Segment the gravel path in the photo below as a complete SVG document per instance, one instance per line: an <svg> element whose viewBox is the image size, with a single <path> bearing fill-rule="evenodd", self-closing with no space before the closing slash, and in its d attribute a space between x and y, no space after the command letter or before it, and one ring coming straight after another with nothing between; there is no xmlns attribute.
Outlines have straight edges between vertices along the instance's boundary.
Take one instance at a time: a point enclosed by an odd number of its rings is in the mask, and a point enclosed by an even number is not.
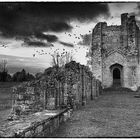
<svg viewBox="0 0 140 140"><path fill-rule="evenodd" d="M134 95L136 94L129 92L105 92L105 93L98 98L98 99L91 101L85 106L78 110L74 111L72 117L66 123L62 124L58 130L50 136L53 137L140 137L140 98L135 98Z"/></svg>

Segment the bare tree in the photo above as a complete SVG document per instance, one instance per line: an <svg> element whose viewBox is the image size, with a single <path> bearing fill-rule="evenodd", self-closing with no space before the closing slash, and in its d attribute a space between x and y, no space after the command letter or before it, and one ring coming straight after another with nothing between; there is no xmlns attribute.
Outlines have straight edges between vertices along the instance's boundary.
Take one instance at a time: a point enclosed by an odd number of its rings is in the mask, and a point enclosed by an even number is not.
<svg viewBox="0 0 140 140"><path fill-rule="evenodd" d="M52 56L52 60L51 65L54 66L62 67L67 63L71 62L73 59L73 57L71 53L69 52L65 52L64 54L64 52L60 54L57 52L55 52L55 53L50 56Z"/></svg>
<svg viewBox="0 0 140 140"><path fill-rule="evenodd" d="M51 54L52 58L51 65L54 66L59 66L59 59L60 55L57 53L53 53L55 54Z"/></svg>

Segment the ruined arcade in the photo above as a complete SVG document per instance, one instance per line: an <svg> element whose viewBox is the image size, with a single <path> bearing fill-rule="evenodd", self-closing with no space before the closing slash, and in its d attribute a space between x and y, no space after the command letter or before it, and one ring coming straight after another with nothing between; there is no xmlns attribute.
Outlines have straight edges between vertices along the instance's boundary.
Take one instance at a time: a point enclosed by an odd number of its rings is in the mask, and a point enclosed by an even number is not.
<svg viewBox="0 0 140 140"><path fill-rule="evenodd" d="M125 87L136 90L140 85L140 65L139 61L140 57L140 33L139 28L137 25L134 15L129 15L128 13L125 13L121 14L121 25L115 25L107 26L107 22L103 22L97 23L92 33L92 43L91 48L89 54L91 56L90 65L91 63L91 68L93 73L96 78L100 79L102 82L103 87L105 88L113 86L120 86Z"/></svg>

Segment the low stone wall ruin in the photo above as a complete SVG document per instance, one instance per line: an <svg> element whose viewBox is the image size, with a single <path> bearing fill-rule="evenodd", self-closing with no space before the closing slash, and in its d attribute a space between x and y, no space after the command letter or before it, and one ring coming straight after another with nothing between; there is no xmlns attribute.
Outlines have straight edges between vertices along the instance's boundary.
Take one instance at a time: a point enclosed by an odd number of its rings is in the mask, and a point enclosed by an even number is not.
<svg viewBox="0 0 140 140"><path fill-rule="evenodd" d="M52 114L45 116L45 111L43 115L42 113L36 117L36 119L33 119L32 118L35 118L32 116L31 118L31 120L21 120L17 122L17 121L10 123L4 124L6 125L2 127L0 131L0 137L11 137L18 138L41 137L47 137L59 127L60 125L61 124L69 119L72 113L72 109L65 109L56 113L56 115L52 115Z"/></svg>
<svg viewBox="0 0 140 140"><path fill-rule="evenodd" d="M49 110L62 109L69 107L69 106L74 109L80 107L78 106L84 105L90 100L96 99L101 93L102 91L101 82L93 77L93 76L89 69L85 66L75 62L69 62L71 63L67 64L65 68L61 69L60 67L57 71L57 69L52 69L50 70L53 74L49 75L48 69L40 79L21 84L13 89L13 113L11 116L11 120L13 120L24 115L26 115L47 109Z"/></svg>
<svg viewBox="0 0 140 140"><path fill-rule="evenodd" d="M33 81L27 82L17 86L13 88L13 96L12 112L8 118L7 123L0 130L0 136L3 137L46 137L50 135L54 131L58 128L61 123L66 121L71 115L72 110L79 108L81 106L86 105L89 101L97 98L102 93L102 89L101 82L95 78L91 72L87 67L73 61L68 64L66 64L65 68L50 68L45 71L40 78ZM56 114L51 114L54 113Z"/></svg>

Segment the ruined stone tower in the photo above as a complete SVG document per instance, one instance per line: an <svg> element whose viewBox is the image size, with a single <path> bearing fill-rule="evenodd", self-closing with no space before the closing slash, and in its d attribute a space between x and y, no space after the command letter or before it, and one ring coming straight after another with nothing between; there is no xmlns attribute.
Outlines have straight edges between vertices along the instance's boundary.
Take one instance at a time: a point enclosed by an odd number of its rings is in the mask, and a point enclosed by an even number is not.
<svg viewBox="0 0 140 140"><path fill-rule="evenodd" d="M97 23L92 33L92 43L91 48L89 54L91 59L90 62L91 68L93 73L95 77L101 80L104 88L109 87L116 85L133 89L140 86L140 65L139 61L140 57L140 33L139 28L136 23L135 16L131 16L127 13L125 13L121 15L121 25L117 26L107 26L107 22L103 22Z"/></svg>

